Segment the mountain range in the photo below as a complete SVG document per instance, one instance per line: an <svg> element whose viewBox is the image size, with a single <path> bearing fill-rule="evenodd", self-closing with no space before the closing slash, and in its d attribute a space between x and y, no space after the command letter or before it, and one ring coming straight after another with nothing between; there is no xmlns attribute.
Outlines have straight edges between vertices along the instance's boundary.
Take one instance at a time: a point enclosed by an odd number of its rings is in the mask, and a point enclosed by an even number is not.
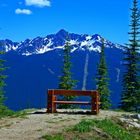
<svg viewBox="0 0 140 140"><path fill-rule="evenodd" d="M63 49L67 39L66 39L69 35L69 41L71 49L71 53L72 67L73 78L79 81L75 88L78 89L91 90L96 89L96 84L95 79L97 72L97 65L99 61L99 56L101 49L102 42L101 41L103 37L97 34L91 35L85 34L81 34L69 33L63 29L55 34L51 34L44 37L37 37L33 39L27 39L21 42L14 42L8 39L0 40L0 42L2 45L0 49L6 52L4 56L2 56L6 61L6 66L9 68L5 71L8 76L6 80L7 85L5 90L7 99L5 103L8 107L14 110L18 110L28 108L41 108L46 106L47 89L58 88L59 77L60 77L63 65ZM117 107L119 102L121 92L121 88L122 74L124 69L123 66L123 54L124 48L122 45L116 44L104 38L105 42L105 49L106 59L108 67L108 72L110 79L111 98L112 102L112 108ZM79 100L85 99L83 96Z"/></svg>
<svg viewBox="0 0 140 140"><path fill-rule="evenodd" d="M48 35L45 37L37 37L33 39L26 39L25 41L19 42L12 42L12 41L7 39L3 40L0 40L0 41L3 45L1 49L6 52L14 51L18 53L19 55L23 55L27 56L35 54L41 54L46 53L46 52L64 48L64 45L66 41L67 35L69 34L69 39L70 39L69 43L71 44L71 52L83 50L82 51L88 50L89 51L100 52L101 41L102 37L100 35L96 34L91 36L91 35L84 34L80 35L79 34L69 33L66 31L62 29L58 33L54 34ZM123 49L123 47L121 45L112 43L110 41L106 40L105 41L106 47L109 48L114 48Z"/></svg>

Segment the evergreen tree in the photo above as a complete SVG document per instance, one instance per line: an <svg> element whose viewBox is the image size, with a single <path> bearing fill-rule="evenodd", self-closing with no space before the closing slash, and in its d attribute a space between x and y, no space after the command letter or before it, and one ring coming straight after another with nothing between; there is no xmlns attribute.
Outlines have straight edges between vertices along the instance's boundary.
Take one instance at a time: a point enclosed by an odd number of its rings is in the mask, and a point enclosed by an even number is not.
<svg viewBox="0 0 140 140"><path fill-rule="evenodd" d="M64 62L63 66L62 75L60 78L59 87L59 89L63 89L70 90L74 88L76 86L77 80L73 80L72 77L71 68L72 64L70 58L71 60L70 52L71 50L70 45L68 41L68 38L66 44L64 47L64 54L63 58L64 56L63 64ZM72 96L63 96L63 100L69 101L74 99L76 97ZM67 108L71 107L71 105L60 105L59 107Z"/></svg>
<svg viewBox="0 0 140 140"><path fill-rule="evenodd" d="M8 109L4 104L5 98L5 93L4 88L6 84L5 82L5 78L8 76L4 75L4 71L7 69L4 65L5 60L3 60L3 55L6 53L3 51L0 51L0 114L0 118L7 116L11 116L15 114L15 112L12 112L14 111ZM0 42L0 50L1 50L1 48L4 44Z"/></svg>
<svg viewBox="0 0 140 140"><path fill-rule="evenodd" d="M140 27L139 20L140 19L138 6L138 2L137 0L133 0L133 8L130 10L132 11L131 18L131 22L130 24L131 30L129 33L130 37L129 42L129 44L127 44L125 54L124 52L125 57L124 59L125 63L124 63L126 70L125 68L125 72L123 76L123 87L121 101L121 108L127 111L138 111L138 109L140 106L140 76L139 78L140 70L138 62L139 64L140 57L138 52L140 47L139 41L140 41L138 38L140 33L139 31Z"/></svg>
<svg viewBox="0 0 140 140"><path fill-rule="evenodd" d="M104 46L105 48L104 44L104 40L102 40L102 46L100 56L100 60L98 66L98 71L96 79L97 83L97 89L100 95L100 100L101 104L100 108L103 109L107 109L111 106L109 96L110 98L110 91L108 87L109 85L109 79L107 70L107 66L105 57Z"/></svg>
<svg viewBox="0 0 140 140"><path fill-rule="evenodd" d="M4 64L5 60L2 59L2 55L5 53L2 51L0 51L0 109L1 111L4 107L4 102L5 98L4 94L5 92L4 91L5 81L3 80L7 77L2 73L4 72L6 68L5 69ZM3 45L1 44L0 44L1 47Z"/></svg>

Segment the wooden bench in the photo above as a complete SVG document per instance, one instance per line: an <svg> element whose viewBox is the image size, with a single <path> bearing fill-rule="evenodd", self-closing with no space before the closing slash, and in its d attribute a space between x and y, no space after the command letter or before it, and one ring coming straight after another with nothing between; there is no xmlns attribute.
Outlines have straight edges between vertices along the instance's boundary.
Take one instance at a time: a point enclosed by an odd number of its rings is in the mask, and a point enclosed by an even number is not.
<svg viewBox="0 0 140 140"><path fill-rule="evenodd" d="M98 91L89 90L85 91L77 90L63 90L55 89L57 90L52 89L50 91L49 89L47 93L48 95L48 99L47 104L48 104L47 108L47 112L50 113L55 113L56 111L56 104L76 104L91 105L91 113L94 114L98 114L99 112L99 96ZM91 101L90 102L84 101L58 101L57 99L57 95L70 96L89 96L91 97Z"/></svg>

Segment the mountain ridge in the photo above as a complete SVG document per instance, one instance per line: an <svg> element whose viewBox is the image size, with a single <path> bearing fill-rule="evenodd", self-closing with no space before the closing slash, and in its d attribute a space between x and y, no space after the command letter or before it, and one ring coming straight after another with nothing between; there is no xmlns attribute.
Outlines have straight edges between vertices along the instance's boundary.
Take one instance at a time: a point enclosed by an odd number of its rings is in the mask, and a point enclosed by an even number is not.
<svg viewBox="0 0 140 140"><path fill-rule="evenodd" d="M0 40L1 44L3 44L1 48L1 50L5 51L6 52L14 51L18 53L19 55L23 55L27 56L35 54L41 54L58 49L63 49L67 39L66 39L68 35L69 37L69 41L71 48L71 52L78 51L78 50L87 51L85 50L99 52L102 50L100 48L102 43L100 39L104 38L97 34L92 35L84 34L80 34L70 33L67 31L63 29L61 29L55 34L51 34L44 37L41 37L39 36L35 38L31 39L25 39L25 41L18 42L14 42L8 39L2 40ZM105 41L105 47L110 48L115 48L122 49L123 51L123 46L118 44L112 43L111 41L104 39Z"/></svg>

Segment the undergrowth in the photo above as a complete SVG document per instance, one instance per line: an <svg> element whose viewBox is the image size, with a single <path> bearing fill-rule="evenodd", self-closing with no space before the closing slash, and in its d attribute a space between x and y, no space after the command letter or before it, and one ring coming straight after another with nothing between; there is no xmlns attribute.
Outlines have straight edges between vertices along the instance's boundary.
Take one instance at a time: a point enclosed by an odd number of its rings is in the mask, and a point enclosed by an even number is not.
<svg viewBox="0 0 140 140"><path fill-rule="evenodd" d="M114 119L105 119L103 120L83 120L74 126L66 129L62 132L64 133L53 135L46 135L42 137L43 139L50 140L100 140L98 139L103 140L140 140L140 132L138 129L134 128L126 128L116 120Z"/></svg>

